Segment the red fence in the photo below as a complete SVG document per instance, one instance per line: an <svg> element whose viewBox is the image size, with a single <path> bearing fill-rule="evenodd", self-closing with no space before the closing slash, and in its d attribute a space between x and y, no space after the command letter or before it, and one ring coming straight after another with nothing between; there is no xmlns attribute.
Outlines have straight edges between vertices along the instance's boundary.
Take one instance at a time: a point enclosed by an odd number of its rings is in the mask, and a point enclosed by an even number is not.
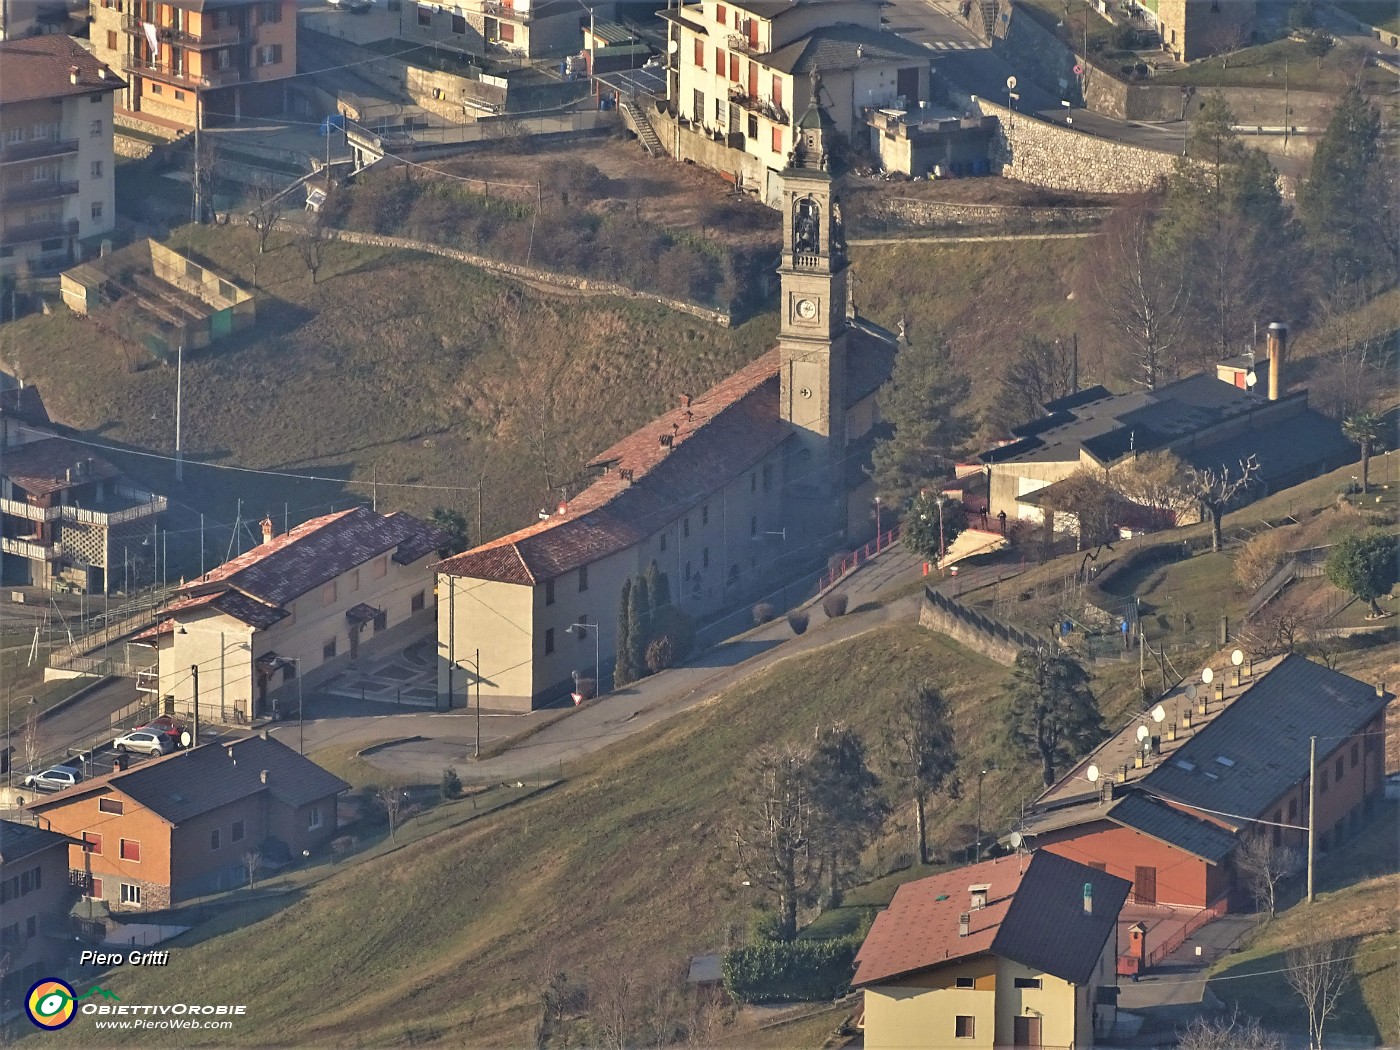
<svg viewBox="0 0 1400 1050"><path fill-rule="evenodd" d="M886 532L879 534L863 547L844 557L838 566L832 568L820 578L818 588L818 594L824 591L879 552L892 546L900 539L901 527L897 525Z"/></svg>

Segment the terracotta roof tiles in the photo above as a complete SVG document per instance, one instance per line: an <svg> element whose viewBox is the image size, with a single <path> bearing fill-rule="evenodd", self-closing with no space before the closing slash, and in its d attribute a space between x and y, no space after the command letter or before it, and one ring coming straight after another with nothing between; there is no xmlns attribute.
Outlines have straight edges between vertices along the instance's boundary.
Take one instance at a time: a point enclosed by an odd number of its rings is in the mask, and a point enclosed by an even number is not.
<svg viewBox="0 0 1400 1050"><path fill-rule="evenodd" d="M108 68L70 37L61 33L0 42L0 67L4 67L4 75L0 77L0 105L42 100L60 99L66 96L87 94L99 91L116 91L126 87L125 83L109 70L103 79L98 71ZM73 83L71 73L73 67L78 67L77 84Z"/></svg>

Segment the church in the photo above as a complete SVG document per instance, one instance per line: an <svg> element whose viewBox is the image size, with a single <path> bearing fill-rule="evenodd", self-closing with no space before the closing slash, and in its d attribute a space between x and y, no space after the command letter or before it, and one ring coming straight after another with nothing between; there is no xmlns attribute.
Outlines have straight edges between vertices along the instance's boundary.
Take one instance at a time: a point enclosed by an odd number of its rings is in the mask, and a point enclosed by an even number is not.
<svg viewBox="0 0 1400 1050"><path fill-rule="evenodd" d="M848 296L849 273L840 198L841 178L827 163L835 125L820 104L818 81L782 181L783 241L779 340L775 347L698 397L682 396L675 407L589 461L597 476L587 487L538 522L437 564L439 694L445 706L462 707L469 687L487 709L526 711L554 702L572 690L575 676L610 681L622 585L654 562L668 577L672 599L697 623L755 600L793 569L867 538L873 489L865 472L879 419L875 393L890 376L897 342L889 333L859 318Z"/></svg>

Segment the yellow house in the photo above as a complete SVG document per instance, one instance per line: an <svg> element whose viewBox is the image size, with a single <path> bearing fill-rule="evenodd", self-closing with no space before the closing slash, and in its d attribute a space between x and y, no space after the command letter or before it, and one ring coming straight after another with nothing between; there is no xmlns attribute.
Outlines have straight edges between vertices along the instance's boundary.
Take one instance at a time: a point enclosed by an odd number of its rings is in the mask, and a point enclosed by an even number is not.
<svg viewBox="0 0 1400 1050"><path fill-rule="evenodd" d="M994 859L906 884L899 889L889 907L877 917L858 955L853 987L864 989L864 1044L867 1050L1022 1047L1088 1048L1112 1026L1116 995L1117 919L1131 886L1127 881L1045 851Z"/></svg>
<svg viewBox="0 0 1400 1050"><path fill-rule="evenodd" d="M359 659L431 634L434 613L432 561L447 538L440 530L406 513L382 515L363 506L309 520L278 536L270 519L263 520L263 543L182 587L183 597L166 609L166 619L132 639L158 647L159 678L154 685L167 712L191 717L197 694L203 720L244 721L270 712L272 701L306 688L320 684Z"/></svg>

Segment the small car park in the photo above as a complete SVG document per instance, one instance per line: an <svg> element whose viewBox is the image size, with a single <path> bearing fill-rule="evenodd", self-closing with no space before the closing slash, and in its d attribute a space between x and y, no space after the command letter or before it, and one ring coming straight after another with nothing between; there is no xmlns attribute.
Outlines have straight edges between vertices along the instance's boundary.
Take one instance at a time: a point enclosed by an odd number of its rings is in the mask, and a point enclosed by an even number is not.
<svg viewBox="0 0 1400 1050"><path fill-rule="evenodd" d="M30 774L24 778L23 783L25 787L43 791L60 791L75 785L84 779L82 771L72 766L57 765L37 773Z"/></svg>
<svg viewBox="0 0 1400 1050"><path fill-rule="evenodd" d="M134 730L118 737L114 742L114 749L119 752L135 752L158 756L169 753L175 749L174 741L163 730L151 728Z"/></svg>

